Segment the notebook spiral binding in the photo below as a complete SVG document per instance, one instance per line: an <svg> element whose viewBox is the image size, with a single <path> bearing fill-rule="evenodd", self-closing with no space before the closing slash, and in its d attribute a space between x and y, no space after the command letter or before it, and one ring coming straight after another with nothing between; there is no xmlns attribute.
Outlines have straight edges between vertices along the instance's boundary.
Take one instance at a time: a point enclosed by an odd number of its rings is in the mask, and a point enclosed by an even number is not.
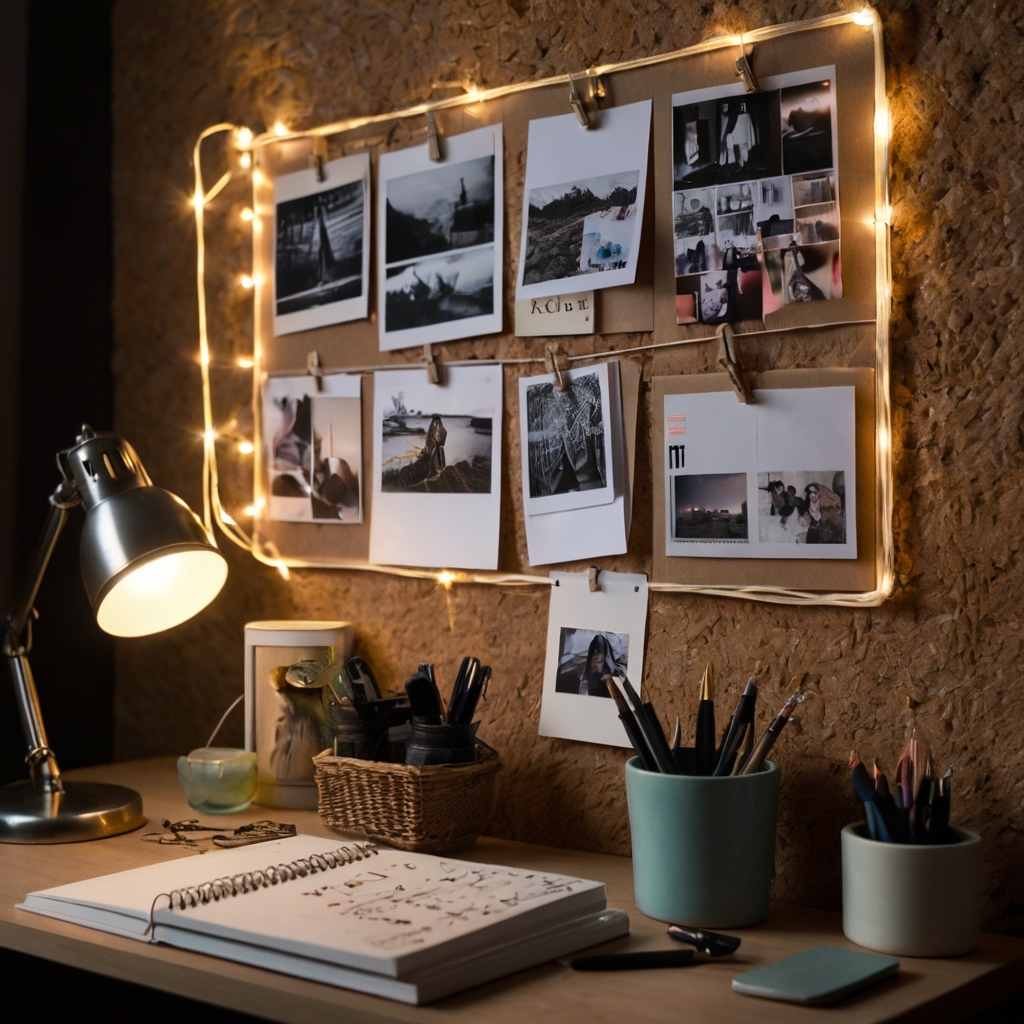
<svg viewBox="0 0 1024 1024"><path fill-rule="evenodd" d="M154 941L154 914L159 900L166 898L169 902L167 910L183 910L268 887L362 860L378 854L378 847L372 843L355 843L350 846L341 846L333 850L250 872L246 872L159 894L155 897L151 906L146 934Z"/></svg>

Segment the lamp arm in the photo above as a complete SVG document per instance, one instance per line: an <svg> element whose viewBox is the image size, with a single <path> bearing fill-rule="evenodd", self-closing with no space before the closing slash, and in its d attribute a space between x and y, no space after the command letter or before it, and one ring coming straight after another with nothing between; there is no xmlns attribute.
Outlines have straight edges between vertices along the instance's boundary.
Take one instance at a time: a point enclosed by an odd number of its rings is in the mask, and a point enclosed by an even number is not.
<svg viewBox="0 0 1024 1024"><path fill-rule="evenodd" d="M48 744L37 693L27 655L31 645L31 619L34 613L34 604L41 582L67 518L68 509L79 503L80 498L74 482L64 479L50 497L50 509L15 610L5 624L2 653L10 668L21 725L28 749L26 757L34 787L44 792L63 793L60 771L55 757Z"/></svg>

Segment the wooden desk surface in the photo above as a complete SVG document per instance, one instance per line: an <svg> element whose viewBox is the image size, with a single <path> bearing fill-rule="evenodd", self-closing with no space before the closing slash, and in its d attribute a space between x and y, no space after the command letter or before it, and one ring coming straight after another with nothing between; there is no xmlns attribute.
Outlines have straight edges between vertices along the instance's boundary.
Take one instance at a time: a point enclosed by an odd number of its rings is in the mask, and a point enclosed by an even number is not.
<svg viewBox="0 0 1024 1024"><path fill-rule="evenodd" d="M158 829L161 819L179 820L200 816L188 806L175 775L173 759L167 758L75 771L69 777L129 785L141 791L150 825L134 833L94 842L47 846L0 845L0 946L281 1022L471 1022L478 1024L515 1021L548 1022L699 1021L703 1024L732 1024L736 1021L799 1024L827 1019L838 1024L873 1024L884 1021L961 1021L1024 992L1024 940L985 934L976 954L948 960L902 959L898 977L824 1010L740 996L730 989L732 976L819 944L856 948L842 937L840 915L776 904L766 924L740 932L744 941L736 959L686 969L583 975L553 962L418 1008L180 950L117 937L13 909L28 892L171 858L198 855L142 840L142 833ZM644 917L634 906L630 859L483 838L462 858L534 868L605 881L610 905L629 912L632 935L605 945L607 950L673 948L663 924ZM216 819L229 828L264 817L296 823L301 833L337 836L322 826L315 812L252 808L247 813Z"/></svg>

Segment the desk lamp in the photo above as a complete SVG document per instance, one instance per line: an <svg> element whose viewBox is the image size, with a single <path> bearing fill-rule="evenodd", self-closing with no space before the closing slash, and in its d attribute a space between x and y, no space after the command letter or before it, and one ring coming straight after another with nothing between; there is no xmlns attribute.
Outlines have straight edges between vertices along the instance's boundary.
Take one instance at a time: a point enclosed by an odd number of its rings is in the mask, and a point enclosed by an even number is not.
<svg viewBox="0 0 1024 1024"><path fill-rule="evenodd" d="M99 783L63 781L54 753L49 747L28 658L37 592L70 508L81 503L86 514L81 543L81 566L85 587L100 629L117 637L137 637L166 630L198 614L219 593L227 576L227 563L197 517L179 497L153 485L133 448L117 435L97 434L86 424L73 447L56 455L62 479L50 499L50 510L14 613L5 620L2 652L11 672L26 746L30 779L0 789L0 842L59 843L107 837L131 830L143 824L141 795L126 787Z"/></svg>

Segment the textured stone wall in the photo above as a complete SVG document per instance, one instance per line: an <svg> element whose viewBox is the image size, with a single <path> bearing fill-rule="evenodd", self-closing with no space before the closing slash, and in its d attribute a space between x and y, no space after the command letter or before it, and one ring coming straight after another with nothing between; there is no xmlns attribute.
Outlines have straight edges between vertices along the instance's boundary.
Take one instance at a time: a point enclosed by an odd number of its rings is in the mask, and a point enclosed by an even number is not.
<svg viewBox="0 0 1024 1024"><path fill-rule="evenodd" d="M814 695L781 743L784 776L775 895L782 899L833 908L839 905L839 828L857 815L844 766L851 746L891 768L911 724L928 732L941 765L956 760L955 820L984 834L986 922L1004 931L1024 928L1024 682L1020 680L1021 636L1022 286L1024 96L1017 81L1024 17L1019 2L904 1L882 4L894 128L892 165L894 298L892 337L898 586L890 602L871 610L789 608L731 600L656 594L651 599L648 680L664 712L692 725L699 672L710 658L731 697L752 670L774 703L797 682ZM204 126L226 120L262 129L279 117L299 127L451 93L438 83L470 81L487 87L685 46L711 34L831 13L845 6L826 2L664 3L659 0L578 3L567 0L347 3L319 0L119 0L115 9L115 205L117 422L157 480L199 506L201 421L190 159L194 138ZM484 653L496 672L481 731L502 752L506 766L494 835L625 854L629 841L620 750L537 737L548 597L540 590L457 585L449 594L434 584L359 572L293 571L290 583L232 548L230 581L214 608L168 636L119 644L116 748L120 757L182 752L199 743L241 686L242 624L254 618L346 616L358 623L358 647L393 685L428 653L449 679L463 652ZM211 328L216 360L226 363L251 345L251 309L233 282L249 266L248 230L236 217L248 194L239 180L209 209ZM643 567L650 548L650 460L642 447L632 564ZM245 407L250 386L244 375L217 368L218 421ZM230 500L242 501L249 469L226 459L224 489ZM506 335L491 349L509 357L532 349ZM216 143L208 156L210 181L219 173ZM224 738L241 742L237 719Z"/></svg>

